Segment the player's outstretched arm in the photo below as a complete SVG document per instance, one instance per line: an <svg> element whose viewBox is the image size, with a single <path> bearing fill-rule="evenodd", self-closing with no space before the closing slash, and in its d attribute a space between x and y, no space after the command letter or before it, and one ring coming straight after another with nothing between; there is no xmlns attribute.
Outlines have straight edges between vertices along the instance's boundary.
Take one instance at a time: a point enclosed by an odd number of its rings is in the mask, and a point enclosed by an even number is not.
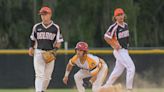
<svg viewBox="0 0 164 92"><path fill-rule="evenodd" d="M63 80L64 84L68 85L67 84L68 80L68 77L70 73L72 70L73 66L69 63L68 62L65 73Z"/></svg>

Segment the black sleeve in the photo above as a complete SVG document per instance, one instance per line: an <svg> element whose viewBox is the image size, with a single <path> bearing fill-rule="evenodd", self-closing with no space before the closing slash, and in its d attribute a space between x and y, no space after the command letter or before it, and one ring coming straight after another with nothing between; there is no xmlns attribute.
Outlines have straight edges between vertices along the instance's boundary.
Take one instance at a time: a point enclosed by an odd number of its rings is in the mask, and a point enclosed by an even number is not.
<svg viewBox="0 0 164 92"><path fill-rule="evenodd" d="M29 42L29 49L30 47L34 48L35 43L36 42L30 39Z"/></svg>

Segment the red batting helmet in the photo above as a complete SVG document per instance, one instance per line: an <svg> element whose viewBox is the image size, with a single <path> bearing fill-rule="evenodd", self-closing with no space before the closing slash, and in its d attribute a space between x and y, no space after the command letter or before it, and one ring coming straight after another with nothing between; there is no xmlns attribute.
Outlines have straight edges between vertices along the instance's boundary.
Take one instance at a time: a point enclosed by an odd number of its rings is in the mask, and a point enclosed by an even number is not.
<svg viewBox="0 0 164 92"><path fill-rule="evenodd" d="M86 51L87 53L88 49L88 44L85 42L78 42L76 45L75 50L79 50Z"/></svg>
<svg viewBox="0 0 164 92"><path fill-rule="evenodd" d="M121 8L116 8L114 11L114 16L118 16L120 14L124 14L124 10Z"/></svg>

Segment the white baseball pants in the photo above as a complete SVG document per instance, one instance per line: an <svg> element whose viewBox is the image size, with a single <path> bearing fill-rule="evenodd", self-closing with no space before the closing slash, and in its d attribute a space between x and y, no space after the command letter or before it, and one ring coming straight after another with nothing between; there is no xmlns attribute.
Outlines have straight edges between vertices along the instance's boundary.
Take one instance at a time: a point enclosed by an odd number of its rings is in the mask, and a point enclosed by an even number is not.
<svg viewBox="0 0 164 92"><path fill-rule="evenodd" d="M94 92L98 92L98 90L102 85L107 75L108 69L107 65L105 64L103 64L103 67L99 72L97 76L97 78L93 84L92 85L92 91ZM89 71L81 69L74 75L75 82L78 90L78 92L85 92L85 88L83 86L83 79L91 76L89 72Z"/></svg>
<svg viewBox="0 0 164 92"><path fill-rule="evenodd" d="M38 92L45 91L47 88L51 79L51 77L54 67L54 61L51 62L47 64L45 62L43 59L42 54L42 52L45 52L42 50L36 49L34 53L34 63L35 77L35 88L36 92Z"/></svg>
<svg viewBox="0 0 164 92"><path fill-rule="evenodd" d="M116 59L116 63L113 71L109 77L109 78L104 86L109 86L113 84L116 80L123 72L126 67L126 88L128 89L132 89L133 87L133 80L135 73L135 66L130 56L129 55L128 50L126 49L121 49L119 50L114 50L113 53Z"/></svg>

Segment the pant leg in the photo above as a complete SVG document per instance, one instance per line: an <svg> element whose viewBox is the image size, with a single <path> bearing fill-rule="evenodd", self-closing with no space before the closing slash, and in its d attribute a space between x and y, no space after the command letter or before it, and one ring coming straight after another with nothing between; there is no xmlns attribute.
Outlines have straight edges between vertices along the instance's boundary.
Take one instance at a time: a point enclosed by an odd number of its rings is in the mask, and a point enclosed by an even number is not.
<svg viewBox="0 0 164 92"><path fill-rule="evenodd" d="M123 59L124 63L123 63L126 68L127 73L126 76L126 88L128 89L132 89L133 87L132 88L133 84L133 81L135 73L135 66L130 56L129 55L128 51L124 49L121 53L121 55Z"/></svg>
<svg viewBox="0 0 164 92"><path fill-rule="evenodd" d="M52 74L54 69L54 65L55 61L51 61L51 62L45 65L45 70L43 71L45 71L43 83L42 87L42 91L46 91L47 88L51 79Z"/></svg>
<svg viewBox="0 0 164 92"><path fill-rule="evenodd" d="M105 64L103 64L103 66L101 70L99 72L95 81L92 85L92 91L95 92L99 92L99 90L103 83L107 75L108 69L107 65Z"/></svg>
<svg viewBox="0 0 164 92"><path fill-rule="evenodd" d="M125 68L125 67L126 66L122 65L121 61L122 63L122 58L119 53L118 50L117 52L115 49L113 53L116 59L116 63L114 68L106 83L104 86L111 86L123 72Z"/></svg>
<svg viewBox="0 0 164 92"><path fill-rule="evenodd" d="M35 77L35 88L36 92L41 92L42 91L42 87L44 76L45 63L43 59L40 51L36 50L35 49L34 58L34 63Z"/></svg>
<svg viewBox="0 0 164 92"><path fill-rule="evenodd" d="M116 64L114 68L107 81L105 85L103 86L111 86L123 72L125 68L122 64L119 63L119 61L116 61Z"/></svg>
<svg viewBox="0 0 164 92"><path fill-rule="evenodd" d="M78 91L79 92L85 92L85 88L83 86L83 79L87 77L91 77L90 76L89 72L81 69L81 70L78 71L74 76L75 81Z"/></svg>

